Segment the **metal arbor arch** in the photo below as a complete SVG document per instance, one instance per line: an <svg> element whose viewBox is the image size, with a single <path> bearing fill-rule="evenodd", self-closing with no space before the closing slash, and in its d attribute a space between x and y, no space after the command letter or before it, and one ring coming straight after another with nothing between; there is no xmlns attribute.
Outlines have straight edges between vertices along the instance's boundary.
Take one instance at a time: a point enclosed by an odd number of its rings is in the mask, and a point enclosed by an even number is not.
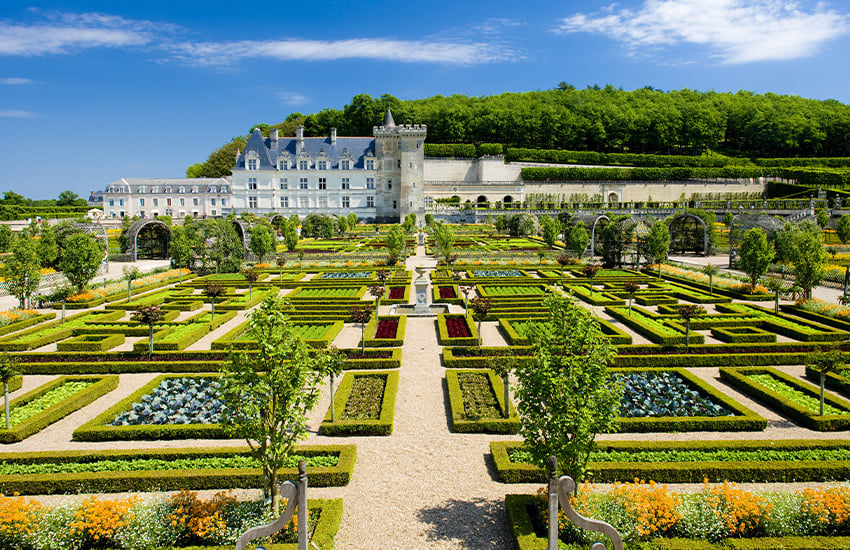
<svg viewBox="0 0 850 550"><path fill-rule="evenodd" d="M248 257L249 251L249 246L250 224L246 221L237 219L232 221L235 230L242 243L243 259Z"/></svg>
<svg viewBox="0 0 850 550"><path fill-rule="evenodd" d="M684 253L690 251L707 256L710 254L710 245L709 232L705 221L700 217L694 214L686 213L682 213L672 218L668 224L670 236L670 248L671 252Z"/></svg>
<svg viewBox="0 0 850 550"><path fill-rule="evenodd" d="M153 219L141 219L132 223L128 231L129 245L127 253L132 259L133 262L137 261L138 257L138 235L143 228L149 226L160 227L166 230L169 244L172 232L170 227L165 223L159 220ZM168 247L166 247L166 255L167 253Z"/></svg>
<svg viewBox="0 0 850 550"><path fill-rule="evenodd" d="M104 249L104 254L98 274L108 273L109 254L108 237L105 227L100 224L92 223L74 223L73 228L81 233L93 235L95 239L103 245Z"/></svg>
<svg viewBox="0 0 850 550"><path fill-rule="evenodd" d="M621 248L619 252L618 265L625 263L638 266L640 265L640 258L643 252L643 244L651 231L651 222L647 224L647 218L639 217L630 217L624 219L619 222L619 228Z"/></svg>
<svg viewBox="0 0 850 550"><path fill-rule="evenodd" d="M579 222L583 222L590 233L590 239L588 247L591 257L600 253L599 247L600 243L598 235L611 220L604 214L600 215L589 213L582 213L577 215L572 221L572 226Z"/></svg>

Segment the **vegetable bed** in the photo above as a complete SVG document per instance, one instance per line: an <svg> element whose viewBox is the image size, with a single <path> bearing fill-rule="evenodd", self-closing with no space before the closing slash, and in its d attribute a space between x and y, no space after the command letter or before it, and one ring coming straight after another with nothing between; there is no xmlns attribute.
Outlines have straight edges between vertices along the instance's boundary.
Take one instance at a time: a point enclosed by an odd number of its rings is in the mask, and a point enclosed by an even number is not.
<svg viewBox="0 0 850 550"><path fill-rule="evenodd" d="M519 419L513 405L509 403L510 413L509 418L504 417L505 406L503 381L491 370L464 370L446 369L446 379L450 401L453 429L457 433L487 433L516 434L519 429Z"/></svg>
<svg viewBox="0 0 850 550"><path fill-rule="evenodd" d="M340 435L388 435L392 434L395 402L399 375L397 371L373 371L362 373L345 373L334 397L336 423L331 420L330 409L320 427L320 434L333 436Z"/></svg>

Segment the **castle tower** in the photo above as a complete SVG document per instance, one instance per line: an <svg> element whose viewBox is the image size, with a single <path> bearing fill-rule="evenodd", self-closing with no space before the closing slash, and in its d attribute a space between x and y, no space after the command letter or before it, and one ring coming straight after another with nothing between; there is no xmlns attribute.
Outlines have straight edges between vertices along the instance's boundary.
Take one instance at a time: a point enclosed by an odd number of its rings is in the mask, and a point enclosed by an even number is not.
<svg viewBox="0 0 850 550"><path fill-rule="evenodd" d="M411 213L416 213L419 223L423 222L425 208L424 191L424 143L427 132L426 125L396 125L393 118L389 108L382 125L372 128L375 139L375 154L377 158L377 171L376 175L377 185L377 213L379 217L399 221Z"/></svg>

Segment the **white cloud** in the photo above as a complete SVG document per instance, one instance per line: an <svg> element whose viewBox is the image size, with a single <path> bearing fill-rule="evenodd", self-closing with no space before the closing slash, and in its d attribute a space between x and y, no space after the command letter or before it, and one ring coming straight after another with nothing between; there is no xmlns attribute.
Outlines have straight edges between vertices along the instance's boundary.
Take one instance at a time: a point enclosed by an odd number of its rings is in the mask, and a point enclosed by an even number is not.
<svg viewBox="0 0 850 550"><path fill-rule="evenodd" d="M35 56L55 54L68 54L84 49L103 47L117 47L140 46L151 43L154 38L154 28L160 31L174 28L168 25L156 25L148 21L130 20L115 16L93 13L79 14L51 13L44 14L40 21L28 24L5 20L0 22L0 55L13 56Z"/></svg>
<svg viewBox="0 0 850 550"><path fill-rule="evenodd" d="M175 46L173 53L176 58L189 63L205 66L226 66L245 59L272 59L280 61L325 61L357 58L412 63L417 62L455 64L465 65L503 61L516 57L510 50L485 43L464 43L437 41L412 41L381 38L368 39L364 38L333 41L305 40L294 39L290 40L184 43Z"/></svg>
<svg viewBox="0 0 850 550"><path fill-rule="evenodd" d="M0 110L0 118L35 118L39 116L39 114L34 112L21 110Z"/></svg>
<svg viewBox="0 0 850 550"><path fill-rule="evenodd" d="M625 44L634 51L641 49L653 49L684 44L689 44L708 47L713 57L729 64L795 59L811 56L826 42L848 32L848 17L819 3L812 5L790 0L645 0L640 10L620 8L614 3L598 14L581 13L562 19L555 31L561 33L587 32L607 35Z"/></svg>
<svg viewBox="0 0 850 550"><path fill-rule="evenodd" d="M30 79L15 77L4 78L0 79L0 84L9 85L22 85L31 84L35 82Z"/></svg>
<svg viewBox="0 0 850 550"><path fill-rule="evenodd" d="M301 94L290 92L280 92L278 96L282 104L287 105L302 105L307 103L308 98Z"/></svg>

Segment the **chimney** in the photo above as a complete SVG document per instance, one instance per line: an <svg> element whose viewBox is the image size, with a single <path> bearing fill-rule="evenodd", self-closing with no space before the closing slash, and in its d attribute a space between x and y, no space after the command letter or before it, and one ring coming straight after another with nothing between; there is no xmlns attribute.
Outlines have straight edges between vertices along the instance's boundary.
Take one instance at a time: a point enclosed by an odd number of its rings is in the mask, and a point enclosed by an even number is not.
<svg viewBox="0 0 850 550"><path fill-rule="evenodd" d="M330 141L332 145L336 143L337 133L337 129L333 126L330 130Z"/></svg>
<svg viewBox="0 0 850 550"><path fill-rule="evenodd" d="M303 131L303 126L299 125L296 128L296 155L300 153L303 148L303 138L304 140Z"/></svg>
<svg viewBox="0 0 850 550"><path fill-rule="evenodd" d="M275 128L270 131L270 140L272 143L272 147L274 147L277 142L279 138L278 128Z"/></svg>

